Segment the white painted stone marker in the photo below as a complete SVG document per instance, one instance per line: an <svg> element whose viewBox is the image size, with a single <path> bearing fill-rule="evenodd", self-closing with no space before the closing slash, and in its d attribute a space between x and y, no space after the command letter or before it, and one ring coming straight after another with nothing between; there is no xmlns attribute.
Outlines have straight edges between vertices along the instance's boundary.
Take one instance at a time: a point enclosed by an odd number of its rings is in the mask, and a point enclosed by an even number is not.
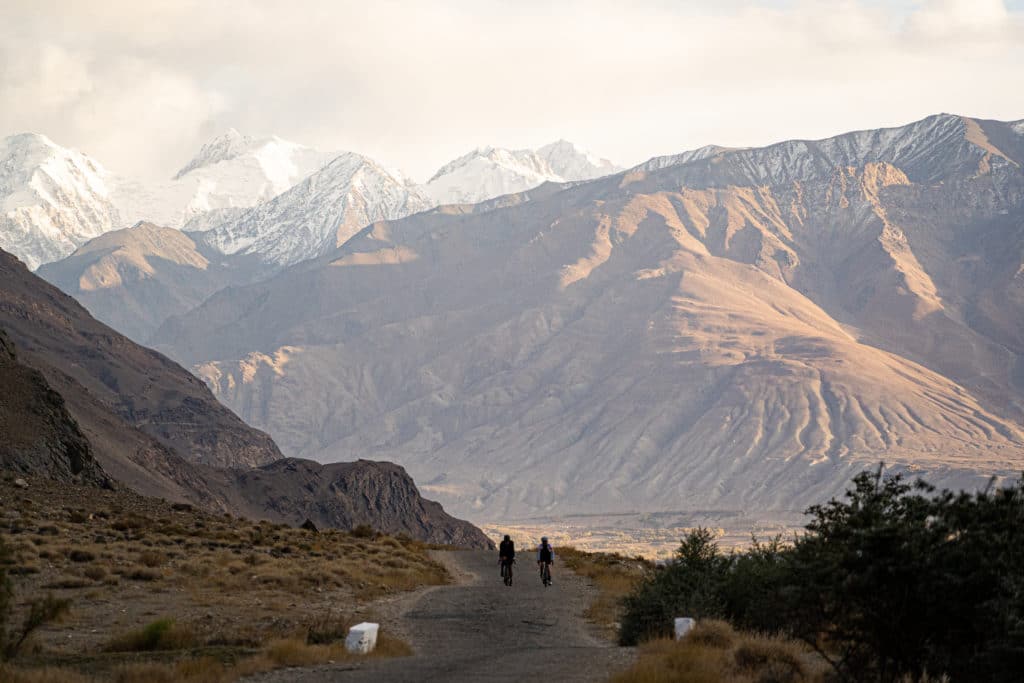
<svg viewBox="0 0 1024 683"><path fill-rule="evenodd" d="M346 638L345 645L348 652L359 654L366 654L372 651L375 647L377 639L379 624L367 622L362 622L350 628L350 630Z"/></svg>
<svg viewBox="0 0 1024 683"><path fill-rule="evenodd" d="M684 617L682 618L675 618L674 625L675 639L679 640L686 636L696 625L696 619Z"/></svg>

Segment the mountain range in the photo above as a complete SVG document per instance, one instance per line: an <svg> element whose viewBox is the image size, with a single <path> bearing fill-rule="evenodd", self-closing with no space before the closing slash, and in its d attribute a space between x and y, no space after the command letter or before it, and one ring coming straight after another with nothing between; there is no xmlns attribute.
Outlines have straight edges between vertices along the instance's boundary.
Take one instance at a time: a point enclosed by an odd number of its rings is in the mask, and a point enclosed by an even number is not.
<svg viewBox="0 0 1024 683"><path fill-rule="evenodd" d="M489 519L558 514L688 509L793 510L840 493L852 473L881 461L947 486L973 487L991 475L1012 476L1024 467L1024 309L1024 137L1021 125L941 114L904 127L850 133L819 141L795 140L757 149L708 148L587 182L539 188L471 211L436 210L369 225L339 248L253 284L223 289L186 314L167 320L154 336L159 348L194 369L243 419L272 433L287 454L328 461L352 450L401 463L433 494L458 513Z"/></svg>
<svg viewBox="0 0 1024 683"><path fill-rule="evenodd" d="M120 176L84 154L61 147L41 134L13 135L0 141L0 245L32 268L64 258L96 236L143 222L206 235L205 243L219 256L252 255L272 268L295 263L335 247L370 221L402 217L446 202L477 202L551 181L584 180L617 170L609 161L597 160L563 140L535 150L479 149L442 168L429 183L421 185L367 157L349 152L324 152L275 137L251 138L233 129L209 142L170 179L151 182Z"/></svg>
<svg viewBox="0 0 1024 683"><path fill-rule="evenodd" d="M588 153L577 150L572 143L561 140L536 149L512 150L488 147L478 148L442 167L425 185L425 191L438 204L475 204L488 199L529 190L546 182L564 183L569 181L588 180L623 170L604 159L597 159Z"/></svg>
<svg viewBox="0 0 1024 683"><path fill-rule="evenodd" d="M203 230L178 230L149 223L106 234L39 273L80 299L97 315L191 368L222 401L249 424L271 433L285 455L330 463L353 453L403 464L424 489L457 513L482 519L660 510L792 511L841 493L851 474L880 461L943 485L968 488L1024 469L1024 124L941 114L898 128L857 131L822 140L792 140L761 148L707 147L657 158L621 172L560 142L533 152L481 148L445 166L423 187L359 155L341 155L268 201L199 215Z"/></svg>

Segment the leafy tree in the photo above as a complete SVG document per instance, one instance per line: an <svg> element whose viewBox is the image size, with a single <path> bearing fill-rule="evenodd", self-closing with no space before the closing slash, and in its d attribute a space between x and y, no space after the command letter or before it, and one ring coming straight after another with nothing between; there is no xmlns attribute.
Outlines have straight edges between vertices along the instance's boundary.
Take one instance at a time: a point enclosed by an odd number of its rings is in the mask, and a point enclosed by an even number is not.
<svg viewBox="0 0 1024 683"><path fill-rule="evenodd" d="M686 536L676 553L674 562L660 571L625 600L625 611L620 631L620 643L630 646L644 639L672 635L674 618L678 616L690 616L698 618L717 617L722 615L725 607L720 588L729 560L720 553L710 530L699 528Z"/></svg>
<svg viewBox="0 0 1024 683"><path fill-rule="evenodd" d="M784 631L809 643L831 662L839 680L887 682L946 673L954 681L1018 681L1024 668L1024 484L969 493L939 492L925 483L907 484L900 475L886 476L881 468L857 475L843 498L809 508L807 531L787 546L778 538L762 545L756 541L744 552L721 556L708 531L700 529L685 538L673 563L627 597L620 638L625 644L670 633L673 616L722 617L743 628L761 631Z"/></svg>

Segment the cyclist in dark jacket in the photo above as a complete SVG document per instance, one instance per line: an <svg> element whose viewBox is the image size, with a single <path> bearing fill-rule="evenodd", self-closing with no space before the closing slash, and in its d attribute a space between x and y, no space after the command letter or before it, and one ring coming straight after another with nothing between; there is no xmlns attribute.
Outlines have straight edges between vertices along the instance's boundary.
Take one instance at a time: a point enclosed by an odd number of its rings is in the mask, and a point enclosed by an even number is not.
<svg viewBox="0 0 1024 683"><path fill-rule="evenodd" d="M515 557L515 546L509 535L505 535L499 546L499 560L513 560Z"/></svg>
<svg viewBox="0 0 1024 683"><path fill-rule="evenodd" d="M554 561L554 552L552 546L549 544L547 536L541 538L541 542L537 549L537 564L543 573L546 564L547 568L550 577L550 568Z"/></svg>
<svg viewBox="0 0 1024 683"><path fill-rule="evenodd" d="M512 574L511 569L514 562L515 554L515 546L509 535L505 535L503 540L499 546L499 563L502 573L506 585L511 585L512 581ZM505 571L507 565L508 570L507 577Z"/></svg>

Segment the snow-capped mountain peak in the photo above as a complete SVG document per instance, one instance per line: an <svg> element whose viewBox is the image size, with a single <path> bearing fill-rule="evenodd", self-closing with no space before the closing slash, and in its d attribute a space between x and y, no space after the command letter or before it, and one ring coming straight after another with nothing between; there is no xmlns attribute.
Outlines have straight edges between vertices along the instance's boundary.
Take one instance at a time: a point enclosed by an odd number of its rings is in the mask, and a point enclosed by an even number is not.
<svg viewBox="0 0 1024 683"><path fill-rule="evenodd" d="M286 266L317 255L342 243L363 227L378 220L398 218L431 208L434 203L415 186L409 185L407 179L390 171L371 159L348 151L340 155L321 169L282 194L203 234L205 243L226 254L250 254L274 266Z"/></svg>
<svg viewBox="0 0 1024 683"><path fill-rule="evenodd" d="M244 135L233 129L203 145L198 154L179 171L171 181L149 184L127 181L119 182L117 196L126 225L144 219L171 227L179 227L207 213L239 208L246 209L277 196L319 169L335 157L335 153L324 152L274 136L259 139Z"/></svg>
<svg viewBox="0 0 1024 683"><path fill-rule="evenodd" d="M819 140L788 140L763 147L731 149L711 146L676 155L654 158L636 168L647 172L676 167L681 179L705 182L712 176L720 180L729 175L734 183L779 184L819 177L833 170L883 162L897 168L914 183L935 183L967 170L979 171L1003 164L1018 165L1024 162L1024 147L1005 138L1004 131L1013 124L981 120L952 114L937 114L903 126L855 131ZM706 160L715 157L713 165Z"/></svg>
<svg viewBox="0 0 1024 683"><path fill-rule="evenodd" d="M536 149L537 154L546 161L553 171L567 181L580 180L586 180L612 174L622 170L607 159L599 158L585 150L581 150L572 143L562 139Z"/></svg>
<svg viewBox="0 0 1024 683"><path fill-rule="evenodd" d="M688 163L700 160L714 156L722 152L730 151L730 148L721 147L716 145L706 145L706 146L676 154L654 157L634 168L634 170L650 171L654 171L669 167Z"/></svg>
<svg viewBox="0 0 1024 683"><path fill-rule="evenodd" d="M46 262L63 258L84 242L116 227L119 219L118 212L110 197L110 175L98 162L79 152L62 147L43 135L34 133L11 135L0 142L0 247L14 254L33 269Z"/></svg>
<svg viewBox="0 0 1024 683"><path fill-rule="evenodd" d="M55 183L85 183L88 190L99 193L107 193L106 180L109 174L98 162L79 152L61 147L44 135L36 133L23 133L10 136L0 141L0 158L4 162L0 167L0 191L5 193L19 183L31 183L36 191L45 192L44 177Z"/></svg>
<svg viewBox="0 0 1024 683"><path fill-rule="evenodd" d="M191 171L223 161L231 160L248 152L258 145L258 142L251 137L243 135L233 128L229 128L225 133L204 144L197 155L175 174L174 179L179 179Z"/></svg>
<svg viewBox="0 0 1024 683"><path fill-rule="evenodd" d="M560 140L535 150L526 149L518 150L490 147L480 147L441 167L424 187L437 203L475 203L506 194L525 191L546 182L561 182L590 179L616 172L618 168L606 160L597 159L566 141Z"/></svg>

